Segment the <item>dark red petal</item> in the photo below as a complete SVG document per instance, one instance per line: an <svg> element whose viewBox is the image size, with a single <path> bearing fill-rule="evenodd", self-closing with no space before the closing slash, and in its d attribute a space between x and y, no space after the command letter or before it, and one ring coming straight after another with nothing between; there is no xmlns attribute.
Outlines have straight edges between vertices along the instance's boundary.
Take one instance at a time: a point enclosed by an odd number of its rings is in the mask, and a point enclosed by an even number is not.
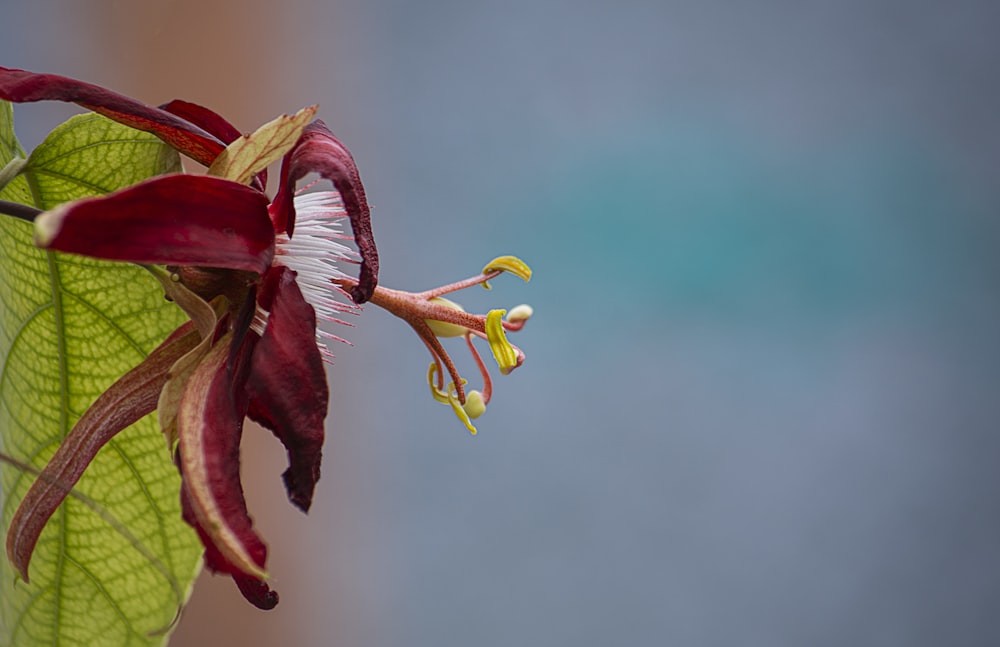
<svg viewBox="0 0 1000 647"><path fill-rule="evenodd" d="M225 573L231 576L245 598L255 606L263 610L273 609L279 601L277 592L271 590L263 580L244 573L227 561L213 543L209 535L199 523L192 508L188 493L182 483L181 492L182 516L185 521L195 529L205 548L204 558L206 567L213 573ZM266 546L264 557L266 561Z"/></svg>
<svg viewBox="0 0 1000 647"><path fill-rule="evenodd" d="M325 373L315 337L316 321L313 308L304 300L295 280L295 271L282 267L275 267L265 276L259 291L259 304L269 313L267 326L253 353L247 388L250 399L249 417L272 431L288 450L289 467L282 475L289 499L305 512L310 508L315 485L320 476L321 452L325 434L324 425L329 396Z"/></svg>
<svg viewBox="0 0 1000 647"><path fill-rule="evenodd" d="M255 531L247 511L240 478L240 457L239 448L247 403L243 387L249 363L245 354L239 353L232 366L229 361L232 334L228 333L218 340L189 378L182 396L178 413L179 464L185 489L197 526L204 530L206 544L211 544L232 568L261 581L265 576L266 547Z"/></svg>
<svg viewBox="0 0 1000 647"><path fill-rule="evenodd" d="M177 116L203 129L227 145L242 135L236 127L220 115L209 109L197 104L177 99L161 106L160 109Z"/></svg>
<svg viewBox="0 0 1000 647"><path fill-rule="evenodd" d="M262 273L270 266L274 251L274 234L267 212L267 199L265 195L247 186L211 176L169 175L154 178L108 195L64 204L38 218L35 223L41 231L39 245L55 250L105 259L149 264L194 265L246 270Z"/></svg>
<svg viewBox="0 0 1000 647"><path fill-rule="evenodd" d="M228 145L243 134L233 125L220 115L209 109L194 103L181 100L174 100L164 105L160 106L163 110L180 117L200 127ZM266 169L256 176L254 187L262 191L266 190L267 180L267 174Z"/></svg>
<svg viewBox="0 0 1000 647"><path fill-rule="evenodd" d="M114 383L96 400L70 431L21 502L10 524L6 542L7 556L24 580L28 582L28 564L43 527L77 482L100 449L119 432L154 410L169 369L173 363L196 345L199 337L189 322L180 328L148 356L145 360Z"/></svg>
<svg viewBox="0 0 1000 647"><path fill-rule="evenodd" d="M52 74L40 74L22 70L0 67L0 99L16 102L31 102L49 100L72 102L92 111L97 112L125 125L154 134L171 146L208 167L225 146L218 138L188 120L99 86Z"/></svg>
<svg viewBox="0 0 1000 647"><path fill-rule="evenodd" d="M359 305L369 299L377 284L379 264L378 255L371 227L370 210L356 164L348 149L338 140L322 121L318 120L307 126L297 145L283 160L280 183L272 208L275 231L280 233L286 231L293 236L295 215L293 199L296 183L308 173L314 172L331 181L340 194L350 219L355 241L362 259L357 285L351 289L351 296Z"/></svg>

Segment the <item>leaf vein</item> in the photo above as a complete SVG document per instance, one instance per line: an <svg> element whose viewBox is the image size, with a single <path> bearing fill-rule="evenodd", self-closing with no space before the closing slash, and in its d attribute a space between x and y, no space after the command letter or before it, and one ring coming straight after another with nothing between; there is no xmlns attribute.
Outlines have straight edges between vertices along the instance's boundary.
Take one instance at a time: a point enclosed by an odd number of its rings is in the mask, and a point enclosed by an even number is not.
<svg viewBox="0 0 1000 647"><path fill-rule="evenodd" d="M9 349L4 361L4 365L0 370L0 392L4 388L7 376L7 371L9 364L9 358L14 354L16 346L20 340L27 326L39 315L46 310L54 306L54 302L49 302L39 306L32 312L25 319L17 329L10 343Z"/></svg>
<svg viewBox="0 0 1000 647"><path fill-rule="evenodd" d="M96 576L85 566L67 554L66 561L75 566L92 582L94 586L120 619L131 635L141 635L135 628L127 616L122 610L119 604L114 599Z"/></svg>
<svg viewBox="0 0 1000 647"><path fill-rule="evenodd" d="M121 139L109 139L74 147L62 153L48 157L43 157L38 160L32 160L33 163L31 169L37 173L40 169L36 164L40 162L47 164L57 161L76 154L80 151L119 144L151 145L162 145L161 139L153 138L148 139L142 138L123 138Z"/></svg>

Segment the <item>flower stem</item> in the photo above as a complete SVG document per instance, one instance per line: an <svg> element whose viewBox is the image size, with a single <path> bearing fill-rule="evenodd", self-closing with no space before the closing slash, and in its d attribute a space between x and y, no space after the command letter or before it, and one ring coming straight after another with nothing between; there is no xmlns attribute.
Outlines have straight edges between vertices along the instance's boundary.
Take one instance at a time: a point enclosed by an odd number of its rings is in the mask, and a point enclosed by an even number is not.
<svg viewBox="0 0 1000 647"><path fill-rule="evenodd" d="M0 170L0 191L12 180L24 170L28 163L24 158L14 157Z"/></svg>
<svg viewBox="0 0 1000 647"><path fill-rule="evenodd" d="M43 211L30 206L3 200L0 200L0 214L11 216L30 222L34 222L35 217Z"/></svg>

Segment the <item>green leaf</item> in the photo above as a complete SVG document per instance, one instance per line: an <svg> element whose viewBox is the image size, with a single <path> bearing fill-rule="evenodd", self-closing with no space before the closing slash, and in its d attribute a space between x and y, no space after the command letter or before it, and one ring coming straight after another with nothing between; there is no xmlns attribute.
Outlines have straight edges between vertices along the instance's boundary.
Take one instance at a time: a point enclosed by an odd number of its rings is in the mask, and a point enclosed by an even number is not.
<svg viewBox="0 0 1000 647"><path fill-rule="evenodd" d="M4 166L10 161L16 158L22 159L26 157L13 131L13 114L12 105L8 102L0 101L0 167ZM22 175L18 175L8 184L0 188L0 199L23 204L32 204L30 192L26 178ZM4 280L0 275L0 281Z"/></svg>
<svg viewBox="0 0 1000 647"><path fill-rule="evenodd" d="M252 177L283 156L298 142L304 128L313 118L319 106L311 106L300 110L293 115L282 115L258 128L254 133L237 138L217 157L206 173L244 184L249 182Z"/></svg>
<svg viewBox="0 0 1000 647"><path fill-rule="evenodd" d="M0 557L0 646L64 645L113 646L162 644L200 566L201 548L195 534L181 521L178 475L153 415L122 432L102 450L43 532L30 565L30 584L16 579L5 557ZM31 242L32 225L0 215L0 450L23 465L0 464L0 495L4 535L14 511L36 475L74 423L103 390L142 359L185 319L179 308L164 300L160 286L145 272L131 265L109 263L37 250ZM114 191L156 174L180 171L178 155L156 138L92 114L77 116L55 129L30 157L24 172L0 191L0 198L47 209L65 201ZM12 131L10 105L0 101L0 166L23 153Z"/></svg>

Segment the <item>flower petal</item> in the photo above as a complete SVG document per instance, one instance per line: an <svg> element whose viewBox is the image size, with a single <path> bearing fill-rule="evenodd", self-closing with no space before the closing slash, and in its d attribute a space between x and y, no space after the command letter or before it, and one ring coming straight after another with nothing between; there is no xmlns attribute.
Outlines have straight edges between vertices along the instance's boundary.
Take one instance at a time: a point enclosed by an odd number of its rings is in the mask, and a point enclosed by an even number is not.
<svg viewBox="0 0 1000 647"><path fill-rule="evenodd" d="M209 109L191 102L175 99L159 108L185 120L201 128L227 145L242 135L241 131L220 115Z"/></svg>
<svg viewBox="0 0 1000 647"><path fill-rule="evenodd" d="M159 424L168 446L173 451L177 440L177 417L181 400L187 380L210 349L215 335L217 324L228 304L225 298L219 296L210 305L178 282L174 283L168 278L163 281L168 294L192 319L192 324L200 336L200 342L193 348L177 360L170 368L164 385L160 393L156 407Z"/></svg>
<svg viewBox="0 0 1000 647"><path fill-rule="evenodd" d="M231 576L245 598L255 606L263 610L273 609L278 604L278 594L270 589L263 580L244 573L227 561L213 543L210 536L200 524L193 510L187 489L182 483L181 494L182 518L195 529L205 548L204 558L205 564L212 573L225 573Z"/></svg>
<svg viewBox="0 0 1000 647"><path fill-rule="evenodd" d="M284 158L278 192L272 205L272 217L275 231L281 233L287 231L289 237L293 235L295 215L293 197L296 183L308 173L314 172L331 181L341 196L350 219L355 241L362 259L357 285L351 288L351 296L359 305L369 299L377 283L379 261L370 221L370 209L355 161L348 150L333 134L320 119L307 126L296 147Z"/></svg>
<svg viewBox="0 0 1000 647"><path fill-rule="evenodd" d="M232 333L228 333L217 341L187 381L178 411L179 465L196 527L204 530L203 542L216 548L230 567L259 580L265 579L266 547L253 529L247 510L240 479L240 462L239 447L246 407L242 386L248 366L244 354L237 353L237 361L230 365L229 358Z"/></svg>
<svg viewBox="0 0 1000 647"><path fill-rule="evenodd" d="M156 108L99 86L53 74L40 74L23 70L0 67L0 99L16 102L31 102L49 100L72 102L130 127L152 133L174 148L208 167L225 146L219 139L194 123L160 108Z"/></svg>
<svg viewBox="0 0 1000 647"><path fill-rule="evenodd" d="M198 343L198 334L189 322L180 328L158 347L141 363L112 384L91 406L70 431L21 502L10 524L6 542L7 556L24 580L28 582L28 564L43 527L62 502L101 448L120 431L154 410L170 366Z"/></svg>
<svg viewBox="0 0 1000 647"><path fill-rule="evenodd" d="M229 144L208 169L207 174L228 179L243 184L247 183L260 172L283 157L299 140L303 130L315 114L319 107L314 105L303 109L292 115L282 115L263 125L251 134L241 136Z"/></svg>
<svg viewBox="0 0 1000 647"><path fill-rule="evenodd" d="M321 452L325 434L324 425L329 395L322 359L315 340L316 320L314 310L304 299L295 279L295 271L280 266L272 269L265 277L259 293L259 305L269 313L265 330L254 350L247 387L250 398L249 417L272 431L288 450L289 466L283 475L289 499L304 512L309 510L316 482L320 476Z"/></svg>
<svg viewBox="0 0 1000 647"><path fill-rule="evenodd" d="M200 105L182 100L176 99L159 107L203 129L227 145L242 136L241 132L223 117L211 110ZM262 191L266 191L267 181L267 170L265 169L256 175L253 186Z"/></svg>
<svg viewBox="0 0 1000 647"><path fill-rule="evenodd" d="M105 196L66 203L36 217L36 242L42 247L104 259L148 264L195 265L246 270L262 273L270 266L274 252L274 234L267 213L267 196L251 188L219 178L184 175L169 175L154 178Z"/></svg>

